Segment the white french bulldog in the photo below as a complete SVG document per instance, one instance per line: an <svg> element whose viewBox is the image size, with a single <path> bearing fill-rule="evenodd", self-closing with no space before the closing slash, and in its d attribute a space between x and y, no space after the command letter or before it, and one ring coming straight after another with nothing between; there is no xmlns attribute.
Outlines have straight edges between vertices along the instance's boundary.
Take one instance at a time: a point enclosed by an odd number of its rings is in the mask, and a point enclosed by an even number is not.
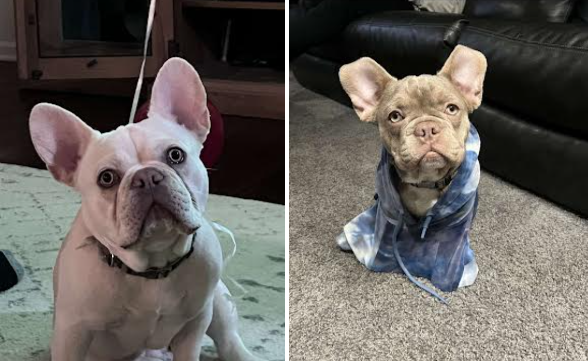
<svg viewBox="0 0 588 361"><path fill-rule="evenodd" d="M170 359L177 361L196 361L200 358L201 344L205 333L212 337L223 361L257 360L245 347L237 331L238 315L228 290L220 279L223 260L220 244L204 214L208 196L208 175L199 155L210 128L205 89L197 73L190 64L177 57L166 62L159 72L153 87L148 118L140 123L123 126L104 134L92 129L70 112L52 104L38 104L33 108L30 118L30 131L35 148L55 178L80 192L82 201L80 210L60 250L54 271L54 332L51 351L53 361L113 361Z"/></svg>

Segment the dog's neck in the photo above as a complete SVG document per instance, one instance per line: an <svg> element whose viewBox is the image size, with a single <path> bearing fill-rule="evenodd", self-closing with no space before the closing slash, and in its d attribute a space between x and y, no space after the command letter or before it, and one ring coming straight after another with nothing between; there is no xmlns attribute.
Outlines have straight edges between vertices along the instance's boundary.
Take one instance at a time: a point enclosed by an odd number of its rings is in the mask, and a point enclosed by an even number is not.
<svg viewBox="0 0 588 361"><path fill-rule="evenodd" d="M163 239L159 242L171 244L170 246L161 250L151 249L148 247L137 248L136 251L141 253L143 257L147 257L147 268L159 268L163 267L188 253L192 246L194 235L190 235L178 234L177 236L170 239Z"/></svg>
<svg viewBox="0 0 588 361"><path fill-rule="evenodd" d="M169 246L163 247L150 247L142 244L143 240L139 240L134 246L127 248L113 247L101 241L96 237L91 237L99 244L98 247L99 256L104 259L111 266L112 261L116 259L121 264L131 269L136 272L143 272L149 269L157 269L166 267L190 253L192 249L196 234L187 235L179 234L171 239L158 239L159 244L166 244Z"/></svg>
<svg viewBox="0 0 588 361"><path fill-rule="evenodd" d="M429 180L422 181L419 177L408 177L397 169L401 181L398 190L403 204L408 211L414 216L421 217L425 215L437 202L441 196L447 189L457 169L450 169L445 173L440 175L438 179L428 178ZM394 163L390 161L390 166L394 168Z"/></svg>
<svg viewBox="0 0 588 361"><path fill-rule="evenodd" d="M413 215L419 217L423 216L435 205L442 194L443 190L426 188L419 188L406 183L401 183L399 187L399 193L403 204L408 211Z"/></svg>
<svg viewBox="0 0 588 361"><path fill-rule="evenodd" d="M417 182L411 183L413 182L407 182L403 181L403 183L407 184L413 187L420 188L430 189L434 189L442 191L444 189L449 185L453 178L454 173L449 173L442 178L436 181L425 181Z"/></svg>
<svg viewBox="0 0 588 361"><path fill-rule="evenodd" d="M98 247L99 257L102 258L103 262L110 267L121 269L124 273L139 277L150 279L159 279L166 278L185 261L190 257L194 249L193 241L195 236L193 235L189 250L181 256L174 259L170 259L162 260L161 264L165 264L163 266L155 265L157 263L148 264L145 268L138 271L132 268L117 256L112 253L102 244L96 240Z"/></svg>

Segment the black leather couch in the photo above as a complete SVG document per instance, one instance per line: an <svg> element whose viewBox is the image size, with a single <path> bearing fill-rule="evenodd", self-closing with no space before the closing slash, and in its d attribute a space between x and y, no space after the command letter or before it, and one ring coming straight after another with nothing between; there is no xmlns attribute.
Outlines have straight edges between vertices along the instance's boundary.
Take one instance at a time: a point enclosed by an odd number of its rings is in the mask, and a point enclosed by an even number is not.
<svg viewBox="0 0 588 361"><path fill-rule="evenodd" d="M583 216L588 216L588 0L567 1L563 0L543 1L468 0L463 15L410 11L398 11L373 13L353 21L337 36L308 50L291 64L292 72L303 86L349 105L348 98L341 88L337 75L339 67L362 56L372 57L386 68L393 76L402 77L410 74L433 73L439 70L454 45L460 44L479 50L488 58L488 71L485 82L483 104L471 117L482 138L481 164L483 168L523 188L527 189ZM541 4L547 8L538 9L532 4Z"/></svg>

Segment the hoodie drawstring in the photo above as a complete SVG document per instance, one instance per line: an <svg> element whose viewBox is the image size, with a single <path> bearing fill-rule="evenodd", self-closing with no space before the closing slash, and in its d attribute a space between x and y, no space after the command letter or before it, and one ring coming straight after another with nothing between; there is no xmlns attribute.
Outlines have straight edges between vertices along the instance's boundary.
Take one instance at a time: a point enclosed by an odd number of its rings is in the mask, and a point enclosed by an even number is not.
<svg viewBox="0 0 588 361"><path fill-rule="evenodd" d="M400 232L404 225L404 219L402 211L399 216L399 220L395 227L392 237L392 242L394 255L396 260L403 272L410 281L418 287L427 292L436 298L444 304L448 306L448 301L437 293L436 291L425 285L414 278L414 277L408 270L404 264L398 250L398 244L397 239ZM423 226L423 230L421 234L421 238L423 238L431 221L432 216L427 216Z"/></svg>
<svg viewBox="0 0 588 361"><path fill-rule="evenodd" d="M425 237L430 223L433 217L432 215L427 215L424 222L423 223L421 234L421 239L422 241Z"/></svg>

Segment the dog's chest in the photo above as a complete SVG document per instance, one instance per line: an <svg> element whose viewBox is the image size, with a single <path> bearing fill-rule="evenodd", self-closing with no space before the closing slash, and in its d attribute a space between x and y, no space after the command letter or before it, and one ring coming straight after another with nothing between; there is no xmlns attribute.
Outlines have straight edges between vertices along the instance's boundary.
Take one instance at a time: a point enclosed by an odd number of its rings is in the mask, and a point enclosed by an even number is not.
<svg viewBox="0 0 588 361"><path fill-rule="evenodd" d="M119 290L116 302L117 311L106 325L105 330L97 335L93 343L93 349L99 353L103 350L110 350L106 356L118 356L144 349L158 349L167 348L175 335L180 331L187 321L193 318L203 311L211 297L215 284L218 280L192 264L176 269L178 272L165 279L153 280L133 277L131 282L126 283L124 288ZM127 281L129 276L125 276Z"/></svg>
<svg viewBox="0 0 588 361"><path fill-rule="evenodd" d="M158 349L167 347L175 334L177 334L187 319L194 317L202 306L201 302L193 296L192 292L187 290L161 289L157 287L148 287L139 294L126 300L123 306L123 315L110 329L108 333L115 337L122 348L139 349L143 348Z"/></svg>
<svg viewBox="0 0 588 361"><path fill-rule="evenodd" d="M435 189L418 188L405 184L401 184L399 192L403 203L410 213L416 216L424 216L437 202L441 194L441 192Z"/></svg>

